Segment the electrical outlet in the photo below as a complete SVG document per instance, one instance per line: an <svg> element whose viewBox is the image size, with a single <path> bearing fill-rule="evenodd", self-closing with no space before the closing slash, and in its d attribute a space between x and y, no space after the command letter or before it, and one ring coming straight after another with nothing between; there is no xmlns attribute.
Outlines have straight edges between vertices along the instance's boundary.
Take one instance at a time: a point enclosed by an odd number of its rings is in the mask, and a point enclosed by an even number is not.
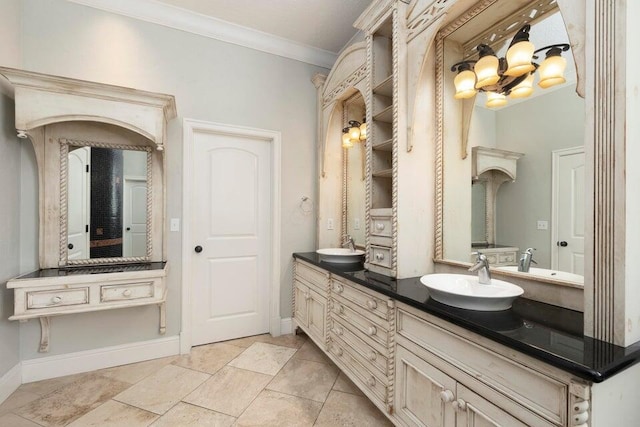
<svg viewBox="0 0 640 427"><path fill-rule="evenodd" d="M175 232L180 231L180 219L178 218L171 218L170 223L170 231Z"/></svg>
<svg viewBox="0 0 640 427"><path fill-rule="evenodd" d="M354 228L355 230L359 230L360 228L360 220L359 218L355 218L354 221Z"/></svg>
<svg viewBox="0 0 640 427"><path fill-rule="evenodd" d="M548 228L548 221L540 220L538 220L537 223L537 230L547 230Z"/></svg>
<svg viewBox="0 0 640 427"><path fill-rule="evenodd" d="M327 229L329 230L333 230L334 228L334 220L332 218L328 218L330 219L327 219Z"/></svg>

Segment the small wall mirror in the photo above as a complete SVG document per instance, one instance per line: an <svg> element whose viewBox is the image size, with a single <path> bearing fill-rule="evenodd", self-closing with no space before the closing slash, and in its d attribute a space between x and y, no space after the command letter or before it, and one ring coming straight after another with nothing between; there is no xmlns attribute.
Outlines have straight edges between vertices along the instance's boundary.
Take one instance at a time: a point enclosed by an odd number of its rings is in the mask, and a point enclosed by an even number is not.
<svg viewBox="0 0 640 427"><path fill-rule="evenodd" d="M343 209L343 230L354 239L355 244L360 247L365 247L365 208L366 190L365 171L366 149L366 138L363 136L351 141L350 146L343 148L343 200L347 202ZM343 129L347 129L352 125L362 125L366 116L364 98L359 91L345 100L343 106Z"/></svg>
<svg viewBox="0 0 640 427"><path fill-rule="evenodd" d="M530 25L529 40L537 49L548 45L570 43L560 12L554 1L521 3L516 5L506 1L497 1L482 12L456 28L443 30L438 52L442 66L437 68L437 76L443 84L438 103L444 120L439 139L443 153L442 259L467 263L472 260L477 250L487 255L493 268L543 280L566 282L575 285L583 284L584 264L584 131L585 111L584 100L576 94L576 74L571 52L561 52L567 64L564 76L566 82L544 89L539 86L539 69L534 71L533 93L529 97L518 98L507 95L505 105L497 107L487 100L487 92L479 91L473 97L462 99L457 95L454 80L461 70L452 70L452 66L463 61L479 59L477 45L485 44L493 49L497 58L503 58L515 34L525 25ZM527 248L532 248L534 262L527 272L520 271L520 260ZM542 50L534 60L539 68L546 55Z"/></svg>
<svg viewBox="0 0 640 427"><path fill-rule="evenodd" d="M151 247L149 242L150 222L151 148L142 146L110 146L93 142L62 139L61 143L61 200L66 197L66 203L61 203L61 264L80 264L120 261L145 261L150 259Z"/></svg>

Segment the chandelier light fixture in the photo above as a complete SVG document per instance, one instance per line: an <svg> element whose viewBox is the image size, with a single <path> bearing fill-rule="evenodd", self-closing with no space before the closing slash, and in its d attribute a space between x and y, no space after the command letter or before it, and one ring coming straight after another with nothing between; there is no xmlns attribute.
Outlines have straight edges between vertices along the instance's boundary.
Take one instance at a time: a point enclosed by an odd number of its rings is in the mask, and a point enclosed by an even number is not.
<svg viewBox="0 0 640 427"><path fill-rule="evenodd" d="M349 121L348 124L350 126L343 128L342 143L342 148L349 148L353 147L354 143L366 140L367 134L367 127L364 118L362 123L354 120Z"/></svg>
<svg viewBox="0 0 640 427"><path fill-rule="evenodd" d="M467 60L456 63L451 68L451 72L457 72L454 82L456 90L454 99L465 99L474 97L478 91L485 92L487 96L486 107L495 108L506 105L508 96L512 98L524 98L530 96L533 92L533 83L536 70L538 71L539 79L538 85L545 89L565 82L564 73L566 66L566 59L562 57L562 52L570 50L570 45L565 43L546 46L536 50L533 44L529 40L530 24L522 27L513 38L506 53L506 57L498 58L492 48L485 44L479 44L476 48L480 57L476 60ZM540 64L533 61L538 59L537 53L546 51L545 60Z"/></svg>

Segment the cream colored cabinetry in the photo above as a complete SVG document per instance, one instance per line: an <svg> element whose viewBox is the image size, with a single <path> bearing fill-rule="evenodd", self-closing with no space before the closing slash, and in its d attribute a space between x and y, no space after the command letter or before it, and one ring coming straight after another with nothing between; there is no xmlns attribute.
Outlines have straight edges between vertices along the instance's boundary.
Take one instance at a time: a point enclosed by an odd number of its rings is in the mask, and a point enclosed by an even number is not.
<svg viewBox="0 0 640 427"><path fill-rule="evenodd" d="M366 289L356 284L332 275L330 293L330 308L329 352L334 356L334 360L378 407L392 411L393 351L393 338L395 334L393 300Z"/></svg>
<svg viewBox="0 0 640 427"><path fill-rule="evenodd" d="M301 327L322 349L326 348L326 343L327 335L326 331L327 319L327 296L330 276L328 272L317 268L311 265L298 260L294 265L294 284L293 288L294 304L294 316L295 326Z"/></svg>
<svg viewBox="0 0 640 427"><path fill-rule="evenodd" d="M469 260L470 262L475 263L477 258L477 252L480 252L486 256L491 266L513 266L518 264L518 254L519 248L515 247L504 247L502 248L490 248L482 249L478 248L477 251L471 252Z"/></svg>

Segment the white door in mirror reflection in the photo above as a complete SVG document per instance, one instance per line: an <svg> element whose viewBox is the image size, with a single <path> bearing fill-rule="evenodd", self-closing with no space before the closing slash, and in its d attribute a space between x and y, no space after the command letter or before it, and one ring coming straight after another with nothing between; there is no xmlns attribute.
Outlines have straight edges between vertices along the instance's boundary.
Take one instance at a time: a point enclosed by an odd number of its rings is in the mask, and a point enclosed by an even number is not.
<svg viewBox="0 0 640 427"><path fill-rule="evenodd" d="M191 179L189 238L191 244L192 304L192 344L197 345L269 332L269 305L271 245L271 146L265 140L251 135L241 136L197 132L194 136L192 167L187 176Z"/></svg>
<svg viewBox="0 0 640 427"><path fill-rule="evenodd" d="M123 257L142 257L146 256L146 204L147 188L146 177L124 177L124 208L123 234L124 238Z"/></svg>
<svg viewBox="0 0 640 427"><path fill-rule="evenodd" d="M585 170L585 158L583 146L574 148L553 151L553 203L554 209L553 216L555 225L553 229L552 240L552 269L584 275L584 238Z"/></svg>
<svg viewBox="0 0 640 427"><path fill-rule="evenodd" d="M89 171L91 155L90 157L90 147L81 147L69 152L68 157L68 244L68 259L72 260L89 258L89 235L88 228L90 217L90 175Z"/></svg>

